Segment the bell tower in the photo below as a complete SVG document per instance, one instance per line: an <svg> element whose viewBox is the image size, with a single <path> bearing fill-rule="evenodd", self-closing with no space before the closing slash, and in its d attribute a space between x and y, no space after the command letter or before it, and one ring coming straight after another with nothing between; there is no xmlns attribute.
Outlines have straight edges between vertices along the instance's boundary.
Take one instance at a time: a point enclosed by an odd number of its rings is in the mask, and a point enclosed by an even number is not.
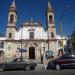
<svg viewBox="0 0 75 75"><path fill-rule="evenodd" d="M15 37L16 24L17 19L16 10L15 0L13 0L12 4L11 5L8 10L8 20L6 32L6 36L8 40L13 40Z"/></svg>
<svg viewBox="0 0 75 75"><path fill-rule="evenodd" d="M5 57L6 61L8 58L8 60L12 60L16 50L16 47L14 46L16 46L14 42L15 38L16 24L17 19L16 10L15 0L13 0L12 4L11 5L8 10L8 20L7 18L8 22L7 20L6 34L6 41L7 39L6 46Z"/></svg>
<svg viewBox="0 0 75 75"><path fill-rule="evenodd" d="M50 0L48 0L48 7L46 13L46 21L47 27L48 39L48 49L53 51L54 55L55 54L56 46L56 29L54 17L54 12L50 2Z"/></svg>

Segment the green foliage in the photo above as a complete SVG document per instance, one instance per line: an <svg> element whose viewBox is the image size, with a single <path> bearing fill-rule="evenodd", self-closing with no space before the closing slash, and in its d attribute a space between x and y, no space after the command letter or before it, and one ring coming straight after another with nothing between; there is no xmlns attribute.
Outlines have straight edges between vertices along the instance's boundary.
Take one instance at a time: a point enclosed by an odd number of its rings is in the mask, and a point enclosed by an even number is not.
<svg viewBox="0 0 75 75"><path fill-rule="evenodd" d="M71 39L72 48L75 49L75 30L74 30L71 35L70 41Z"/></svg>
<svg viewBox="0 0 75 75"><path fill-rule="evenodd" d="M68 36L67 44L64 49L66 50L64 51L70 53L75 52L75 30L70 34L72 35Z"/></svg>

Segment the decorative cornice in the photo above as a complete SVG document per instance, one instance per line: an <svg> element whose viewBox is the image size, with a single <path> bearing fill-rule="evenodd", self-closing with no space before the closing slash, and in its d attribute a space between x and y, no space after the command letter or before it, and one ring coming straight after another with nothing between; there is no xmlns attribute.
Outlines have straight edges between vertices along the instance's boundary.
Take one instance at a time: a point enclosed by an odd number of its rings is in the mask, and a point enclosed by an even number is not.
<svg viewBox="0 0 75 75"><path fill-rule="evenodd" d="M16 28L16 26L6 26L6 28Z"/></svg>
<svg viewBox="0 0 75 75"><path fill-rule="evenodd" d="M12 7L7 10L10 12L16 12L16 8L15 8Z"/></svg>
<svg viewBox="0 0 75 75"><path fill-rule="evenodd" d="M47 40L42 39L38 40L39 39L31 40L27 40L29 39L23 40L25 39L20 40L16 40L12 39L10 40L6 39L8 40L0 40L0 41L9 42L22 42L27 41L28 42L35 41L33 42L42 41L47 41L45 42L50 41L57 41L57 39L53 39Z"/></svg>
<svg viewBox="0 0 75 75"><path fill-rule="evenodd" d="M49 12L54 13L53 9L52 11L47 9L46 12L46 16Z"/></svg>
<svg viewBox="0 0 75 75"><path fill-rule="evenodd" d="M43 27L40 25L22 25L22 27Z"/></svg>
<svg viewBox="0 0 75 75"><path fill-rule="evenodd" d="M35 29L34 28L30 28L30 29L27 30L29 31L35 31Z"/></svg>
<svg viewBox="0 0 75 75"><path fill-rule="evenodd" d="M51 28L56 28L56 26L51 26Z"/></svg>

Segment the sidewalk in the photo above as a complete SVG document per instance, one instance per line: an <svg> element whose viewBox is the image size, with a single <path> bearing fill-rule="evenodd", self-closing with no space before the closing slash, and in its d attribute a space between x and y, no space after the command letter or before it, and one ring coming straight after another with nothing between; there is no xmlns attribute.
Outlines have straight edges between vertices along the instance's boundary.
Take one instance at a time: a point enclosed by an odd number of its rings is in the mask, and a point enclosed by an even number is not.
<svg viewBox="0 0 75 75"><path fill-rule="evenodd" d="M37 67L36 65L35 70L45 70L46 69L46 65L45 64L41 64L41 60L37 59L29 59L30 62L33 62L37 63Z"/></svg>
<svg viewBox="0 0 75 75"><path fill-rule="evenodd" d="M37 67L36 65L35 70L45 70L46 69L46 65L44 64L37 64Z"/></svg>

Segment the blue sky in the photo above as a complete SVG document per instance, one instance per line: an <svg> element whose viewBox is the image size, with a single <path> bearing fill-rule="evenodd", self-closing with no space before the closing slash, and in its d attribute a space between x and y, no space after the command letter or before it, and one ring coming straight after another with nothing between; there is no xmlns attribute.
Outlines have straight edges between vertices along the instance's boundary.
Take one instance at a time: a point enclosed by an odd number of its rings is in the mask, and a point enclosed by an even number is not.
<svg viewBox="0 0 75 75"><path fill-rule="evenodd" d="M29 19L34 18L32 19L38 22L41 22L44 27L46 27L46 10L48 5L46 4L48 4L48 0L16 0L17 14L18 19L17 20L17 27L19 27L22 22L27 20L31 20ZM54 10L55 17L55 21L57 34L60 34L60 27L59 25L60 15L61 17L63 10L64 12L65 6L69 5L71 7L67 9L64 14L62 21L62 30L64 35L66 36L70 34L75 28L75 0L50 0ZM12 2L12 0L1 0L0 3L0 33L4 33L5 35L7 22L8 16L8 9Z"/></svg>

